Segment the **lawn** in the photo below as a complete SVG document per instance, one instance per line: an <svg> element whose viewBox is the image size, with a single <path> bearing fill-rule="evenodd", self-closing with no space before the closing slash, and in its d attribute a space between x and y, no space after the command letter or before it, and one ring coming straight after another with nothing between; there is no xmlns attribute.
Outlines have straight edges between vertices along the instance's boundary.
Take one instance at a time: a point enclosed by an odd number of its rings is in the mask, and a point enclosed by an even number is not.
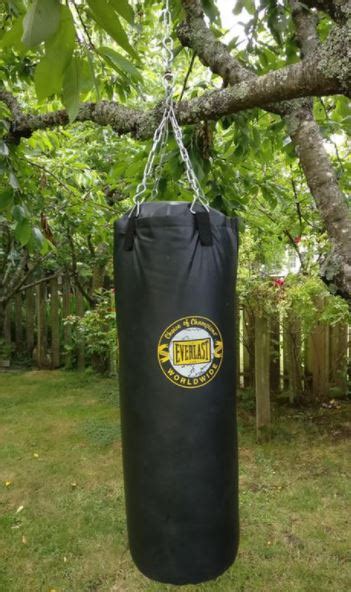
<svg viewBox="0 0 351 592"><path fill-rule="evenodd" d="M133 565L128 552L124 507L117 386L115 380L98 378L89 373L47 372L0 373L0 592L166 592L176 588L154 583L142 576ZM240 472L241 546L237 562L223 577L204 585L183 587L184 592L198 590L212 592L349 592L351 584L350 514L351 500L350 472L351 404L344 403L338 408L308 411L282 410L276 414L274 436L270 444L256 445L254 438L254 415L245 407L240 407Z"/></svg>

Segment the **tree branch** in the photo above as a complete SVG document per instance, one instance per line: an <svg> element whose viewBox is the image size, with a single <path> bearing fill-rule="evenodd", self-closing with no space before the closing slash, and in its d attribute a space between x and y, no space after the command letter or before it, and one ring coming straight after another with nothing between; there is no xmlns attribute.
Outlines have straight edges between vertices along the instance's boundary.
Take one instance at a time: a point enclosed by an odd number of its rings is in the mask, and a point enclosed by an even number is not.
<svg viewBox="0 0 351 592"><path fill-rule="evenodd" d="M56 273L48 276L43 277L28 284L22 285L19 291L24 291L30 288L35 287L40 284L59 277L63 269L59 269Z"/></svg>
<svg viewBox="0 0 351 592"><path fill-rule="evenodd" d="M25 273L24 272L25 267L29 259L28 251L25 249L20 262L16 270L12 279L7 286L8 293L0 298L0 302L7 303L16 293L22 289L22 287L29 278L34 272L45 260L49 255L49 253L43 257L39 257L34 263L32 267Z"/></svg>
<svg viewBox="0 0 351 592"><path fill-rule="evenodd" d="M225 45L213 39L210 44L209 31L204 23L200 26L198 21L204 19L196 17L197 27L189 39L189 29L184 37L184 27L179 30L184 43L193 46L204 62L234 86L229 88L208 92L193 100L181 102L176 109L180 124L193 124L203 120L217 120L226 115L256 107L269 108L272 103L310 96L324 96L342 93L349 94L351 84L351 31L347 26L335 29L323 46L319 48L307 59L261 76L256 76L233 59ZM151 136L160 119L162 110L160 105L148 111L143 111L126 107L114 101L103 101L96 103L82 103L76 121L91 121L103 126L110 125L117 134L132 134L135 138L143 139ZM34 131L69 124L68 113L64 110L42 114L23 113L19 108L16 99L6 91L0 89L0 99L10 107L13 116L8 141L19 142L21 137L30 137ZM288 109L286 105L279 107L277 112ZM208 32L202 36L204 25Z"/></svg>
<svg viewBox="0 0 351 592"><path fill-rule="evenodd" d="M351 16L351 4L350 0L304 0L303 4L310 8L315 8L326 13L336 22L342 24L346 23Z"/></svg>

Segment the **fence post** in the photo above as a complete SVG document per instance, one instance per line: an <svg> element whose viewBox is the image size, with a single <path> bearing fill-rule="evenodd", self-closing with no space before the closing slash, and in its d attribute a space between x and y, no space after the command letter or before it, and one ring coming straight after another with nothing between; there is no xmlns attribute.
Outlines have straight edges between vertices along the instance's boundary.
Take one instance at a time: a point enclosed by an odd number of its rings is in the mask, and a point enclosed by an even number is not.
<svg viewBox="0 0 351 592"><path fill-rule="evenodd" d="M18 291L15 295L15 338L16 350L19 354L23 349L23 339L22 316L22 293Z"/></svg>
<svg viewBox="0 0 351 592"><path fill-rule="evenodd" d="M63 281L62 289L63 297L62 305L63 309L63 319L70 315L71 311L70 306L70 300L71 296L69 276L64 276ZM70 349L65 349L71 347L72 338L71 329L70 325L64 325L64 340L65 354L64 352L65 368L69 370L72 366L72 357Z"/></svg>
<svg viewBox="0 0 351 592"><path fill-rule="evenodd" d="M330 381L329 346L329 327L326 325L319 322L313 329L310 335L309 344L309 354L311 366L312 382L312 395L314 400L322 400L327 398L329 394Z"/></svg>
<svg viewBox="0 0 351 592"><path fill-rule="evenodd" d="M348 325L344 323L338 323L330 328L330 381L332 386L336 387L339 396L347 395L348 391L347 363L348 337Z"/></svg>
<svg viewBox="0 0 351 592"><path fill-rule="evenodd" d="M289 388L289 377L290 373L289 366L289 345L288 328L287 324L286 319L283 319L282 324L282 330L283 362L283 389L285 393Z"/></svg>
<svg viewBox="0 0 351 592"><path fill-rule="evenodd" d="M54 369L59 368L60 364L60 330L59 307L58 280L57 278L52 278L50 281L50 292L51 296L50 307L50 314L51 336L51 368Z"/></svg>
<svg viewBox="0 0 351 592"><path fill-rule="evenodd" d="M85 348L84 341L85 340L81 339L78 345L78 351L77 364L78 370L85 370ZM80 318L84 316L84 300L81 292L77 287L76 292L76 298L77 314Z"/></svg>
<svg viewBox="0 0 351 592"><path fill-rule="evenodd" d="M302 351L301 324L290 312L285 322L286 328L286 338L285 340L288 376L289 402L293 403L297 400L301 399L303 393L302 374Z"/></svg>
<svg viewBox="0 0 351 592"><path fill-rule="evenodd" d="M28 354L33 358L33 354L35 343L35 294L33 288L27 288L25 292L25 296L26 320L26 346Z"/></svg>
<svg viewBox="0 0 351 592"><path fill-rule="evenodd" d="M253 311L245 307L243 309L243 354L244 366L243 370L244 380L244 388L250 388L254 387L255 373L255 321Z"/></svg>
<svg viewBox="0 0 351 592"><path fill-rule="evenodd" d="M47 356L47 334L46 311L46 282L41 282L43 283L38 284L36 289L37 305L37 364L40 369L48 367Z"/></svg>
<svg viewBox="0 0 351 592"><path fill-rule="evenodd" d="M256 402L256 428L257 440L261 441L269 439L270 435L271 415L270 408L270 345L269 320L267 315L262 314L262 316L256 315L255 318L255 380Z"/></svg>
<svg viewBox="0 0 351 592"><path fill-rule="evenodd" d="M240 347L241 341L240 328L241 310L240 305L238 299L236 300L235 319L235 332L236 354L236 388L240 390L241 384L241 351Z"/></svg>
<svg viewBox="0 0 351 592"><path fill-rule="evenodd" d="M278 311L273 315L271 315L270 322L270 387L272 393L278 393L280 390L280 356L281 352L280 341L280 322L279 313Z"/></svg>
<svg viewBox="0 0 351 592"><path fill-rule="evenodd" d="M306 400L313 400L313 386L312 367L311 340L310 333L304 327L304 392Z"/></svg>
<svg viewBox="0 0 351 592"><path fill-rule="evenodd" d="M11 324L12 310L12 303L10 300L5 307L4 328L4 338L6 345L10 346L11 348L12 344L12 333L11 328L12 322Z"/></svg>

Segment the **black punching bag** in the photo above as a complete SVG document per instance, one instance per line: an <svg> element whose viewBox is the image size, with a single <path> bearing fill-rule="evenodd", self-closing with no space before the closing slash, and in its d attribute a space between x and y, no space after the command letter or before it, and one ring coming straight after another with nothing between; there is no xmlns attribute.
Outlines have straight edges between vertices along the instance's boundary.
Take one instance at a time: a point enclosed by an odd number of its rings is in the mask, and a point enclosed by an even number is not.
<svg viewBox="0 0 351 592"><path fill-rule="evenodd" d="M194 215L186 202L155 202L141 205L139 216L125 216L115 224L115 283L120 352L120 393L123 455L128 531L131 554L138 568L148 577L160 582L175 584L196 584L219 576L234 562L238 545L238 478L235 391L235 318L234 303L237 257L237 223L215 210L196 206Z"/></svg>

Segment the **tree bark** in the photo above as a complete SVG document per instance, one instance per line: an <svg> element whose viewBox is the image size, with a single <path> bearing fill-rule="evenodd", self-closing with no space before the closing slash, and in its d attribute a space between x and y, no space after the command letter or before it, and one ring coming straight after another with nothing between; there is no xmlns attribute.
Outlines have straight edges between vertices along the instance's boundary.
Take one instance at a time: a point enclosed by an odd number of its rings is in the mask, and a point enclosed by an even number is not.
<svg viewBox="0 0 351 592"><path fill-rule="evenodd" d="M326 13L334 20L339 23L345 23L351 14L351 4L349 0L303 0L303 4L311 8L315 8Z"/></svg>

